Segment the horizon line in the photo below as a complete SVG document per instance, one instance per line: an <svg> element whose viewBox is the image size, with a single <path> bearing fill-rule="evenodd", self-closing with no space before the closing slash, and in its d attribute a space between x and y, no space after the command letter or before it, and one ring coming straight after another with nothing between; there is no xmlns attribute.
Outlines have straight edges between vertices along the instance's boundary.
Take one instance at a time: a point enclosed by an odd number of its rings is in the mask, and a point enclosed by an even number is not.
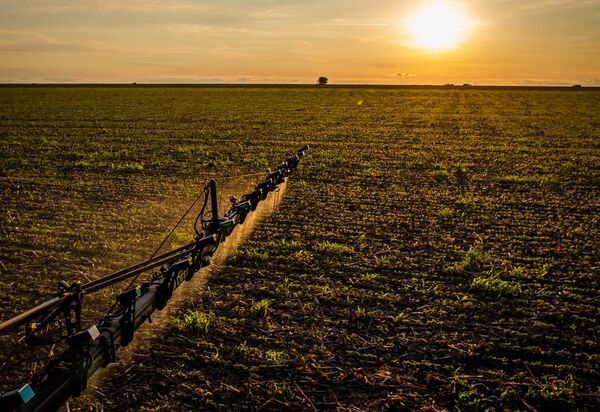
<svg viewBox="0 0 600 412"><path fill-rule="evenodd" d="M133 81L129 82L121 81L91 82L9 82L0 82L0 87L9 86L189 86L212 87L307 87L326 88L330 87L337 88L349 87L352 88L369 87L378 88L454 88L462 89L471 88L543 88L566 89L600 89L600 84L517 84L484 84L462 83L441 83L421 84L367 83L330 83L323 85L316 83L276 83L272 82L266 83L236 82L159 82Z"/></svg>

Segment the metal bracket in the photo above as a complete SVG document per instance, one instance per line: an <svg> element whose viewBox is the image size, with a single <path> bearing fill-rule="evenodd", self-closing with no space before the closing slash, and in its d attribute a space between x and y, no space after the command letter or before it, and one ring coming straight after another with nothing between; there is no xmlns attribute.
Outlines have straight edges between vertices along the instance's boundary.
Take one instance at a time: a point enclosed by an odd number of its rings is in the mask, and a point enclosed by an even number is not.
<svg viewBox="0 0 600 412"><path fill-rule="evenodd" d="M88 377L88 371L91 365L92 361L89 351L91 343L101 336L96 324L90 328L76 333L68 338L69 344L69 350L71 357L71 373L73 377L72 385L74 395L78 395L86 389Z"/></svg>
<svg viewBox="0 0 600 412"><path fill-rule="evenodd" d="M241 200L248 200L250 203L250 207L251 211L255 211L259 202L260 202L261 196L261 191L257 186L254 191L249 194L243 196Z"/></svg>
<svg viewBox="0 0 600 412"><path fill-rule="evenodd" d="M114 335L113 331L109 328L102 327L100 329L102 342L102 346L104 354L104 357L102 366L105 367L111 363L116 362L116 347L115 342Z"/></svg>
<svg viewBox="0 0 600 412"><path fill-rule="evenodd" d="M73 335L81 330L81 310L83 295L80 284L76 282L69 286L66 282L62 281L58 283L58 289L57 296L64 296L65 298L61 305L46 312L42 312L38 319L26 323L26 343L29 345L42 345L58 343L67 338ZM64 327L66 331L66 335L62 335L63 325L62 321L55 319L62 313L64 317Z"/></svg>
<svg viewBox="0 0 600 412"><path fill-rule="evenodd" d="M18 389L13 390L0 395L0 410L5 411L9 411L18 410L23 404L27 404L35 395L34 391L28 383L22 387Z"/></svg>
<svg viewBox="0 0 600 412"><path fill-rule="evenodd" d="M251 202L248 200L242 198L239 202L232 198L236 202L232 202L233 212L237 214L239 223L242 224L245 222L246 218L250 211L251 207Z"/></svg>
<svg viewBox="0 0 600 412"><path fill-rule="evenodd" d="M136 300L140 293L139 288L132 288L117 296L117 300L122 308L123 313L119 321L122 329L121 336L121 346L126 347L133 339L135 328L135 308Z"/></svg>
<svg viewBox="0 0 600 412"><path fill-rule="evenodd" d="M154 306L156 309L161 310L165 307L171 297L176 286L178 275L185 270L189 268L190 264L190 261L186 259L171 265L166 271L162 273L160 277L164 279L159 285L156 291L155 305Z"/></svg>
<svg viewBox="0 0 600 412"><path fill-rule="evenodd" d="M265 180L258 184L256 188L261 191L260 192L260 200L264 200L267 198L268 194L270 191L271 184L271 180L269 179Z"/></svg>

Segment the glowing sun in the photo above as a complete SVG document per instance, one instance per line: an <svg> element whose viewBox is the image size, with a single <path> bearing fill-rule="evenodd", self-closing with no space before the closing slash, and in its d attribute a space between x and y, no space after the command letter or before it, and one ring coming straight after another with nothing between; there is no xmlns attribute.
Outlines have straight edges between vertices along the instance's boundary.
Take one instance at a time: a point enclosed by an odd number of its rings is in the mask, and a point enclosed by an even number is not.
<svg viewBox="0 0 600 412"><path fill-rule="evenodd" d="M409 45L416 48L421 48L433 51L440 51L455 48L464 40L470 25L469 19L463 10L457 6L443 2L431 2L423 5L412 13L407 19L405 23L410 37Z"/></svg>

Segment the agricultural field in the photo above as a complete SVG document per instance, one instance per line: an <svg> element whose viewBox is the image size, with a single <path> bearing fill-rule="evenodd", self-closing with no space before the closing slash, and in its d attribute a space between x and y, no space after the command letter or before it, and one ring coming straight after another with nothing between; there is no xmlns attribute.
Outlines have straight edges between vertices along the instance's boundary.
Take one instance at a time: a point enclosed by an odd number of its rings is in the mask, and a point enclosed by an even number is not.
<svg viewBox="0 0 600 412"><path fill-rule="evenodd" d="M233 256L206 274L206 283L174 311L165 324L135 344L123 361L100 374L82 398L70 402L70 410L322 410L470 410L497 409L538 410L600 410L600 92L580 90L460 89L126 87L4 87L0 92L0 319L8 318L53 295L58 280L92 280L148 256L209 178L261 172L307 143L312 147L290 179L279 208L259 223ZM38 370L51 349L28 349L13 336L0 337L0 390L17 386ZM88 321L101 314L112 301L111 291L89 299ZM236 190L253 182L250 176Z"/></svg>

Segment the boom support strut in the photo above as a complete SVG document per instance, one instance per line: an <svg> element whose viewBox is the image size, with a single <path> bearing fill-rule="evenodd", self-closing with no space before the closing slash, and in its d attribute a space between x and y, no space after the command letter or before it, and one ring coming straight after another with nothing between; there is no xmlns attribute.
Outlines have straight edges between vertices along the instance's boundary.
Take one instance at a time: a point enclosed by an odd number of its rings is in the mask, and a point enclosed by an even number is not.
<svg viewBox="0 0 600 412"><path fill-rule="evenodd" d="M255 186L254 190L242 196L240 200L231 199L231 208L220 218L218 212L216 181L212 179L205 190L205 202L196 221L202 223L202 231L196 230L197 236L193 242L119 271L100 279L82 285L75 283L71 285L61 282L55 297L15 317L0 324L0 336L13 331L24 325L26 333L26 342L31 345L54 343L65 340L69 346L59 357L51 361L34 381L19 388L0 395L0 411L52 411L58 409L69 397L77 396L86 388L88 379L100 368L116 361L117 348L127 346L133 339L136 329L146 321L154 311L163 309L178 286L185 281L189 281L200 268L210 264L211 258L223 240L230 235L235 227L244 222L248 214L296 169L300 159L309 147L305 146L278 166L274 172L268 171L265 178ZM94 325L87 329L81 329L81 307L84 296L152 270L157 270L138 286L129 288L119 295L115 307ZM67 333L63 337L61 322L57 319L62 313ZM203 215L210 199L210 217L206 220Z"/></svg>

